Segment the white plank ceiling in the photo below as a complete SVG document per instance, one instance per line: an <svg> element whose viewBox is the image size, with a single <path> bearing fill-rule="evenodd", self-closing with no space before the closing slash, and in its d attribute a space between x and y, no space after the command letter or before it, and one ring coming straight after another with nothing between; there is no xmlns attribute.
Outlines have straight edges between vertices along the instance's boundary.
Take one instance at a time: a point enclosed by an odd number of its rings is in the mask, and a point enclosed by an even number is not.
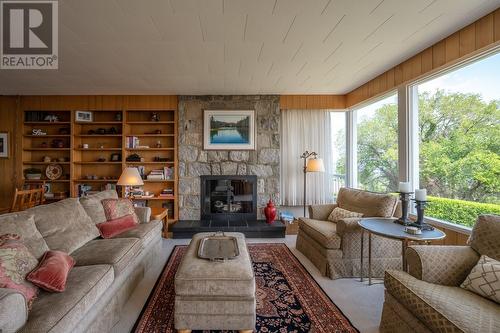
<svg viewBox="0 0 500 333"><path fill-rule="evenodd" d="M59 0L59 70L0 70L0 94L309 94L344 94L457 30L469 24L500 6L500 0L208 0Z"/></svg>

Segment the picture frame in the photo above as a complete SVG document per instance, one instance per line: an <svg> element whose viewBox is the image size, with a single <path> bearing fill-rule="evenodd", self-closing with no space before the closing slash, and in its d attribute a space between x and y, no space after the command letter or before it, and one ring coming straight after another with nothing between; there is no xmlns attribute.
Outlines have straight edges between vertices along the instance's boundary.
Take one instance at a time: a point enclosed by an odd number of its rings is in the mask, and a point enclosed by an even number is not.
<svg viewBox="0 0 500 333"><path fill-rule="evenodd" d="M203 135L203 150L256 150L256 139L255 110L204 110Z"/></svg>
<svg viewBox="0 0 500 333"><path fill-rule="evenodd" d="M10 143L9 136L9 132L0 132L0 158L9 158L9 149Z"/></svg>
<svg viewBox="0 0 500 333"><path fill-rule="evenodd" d="M93 112L91 111L75 111L75 121L78 122L92 122L93 120Z"/></svg>

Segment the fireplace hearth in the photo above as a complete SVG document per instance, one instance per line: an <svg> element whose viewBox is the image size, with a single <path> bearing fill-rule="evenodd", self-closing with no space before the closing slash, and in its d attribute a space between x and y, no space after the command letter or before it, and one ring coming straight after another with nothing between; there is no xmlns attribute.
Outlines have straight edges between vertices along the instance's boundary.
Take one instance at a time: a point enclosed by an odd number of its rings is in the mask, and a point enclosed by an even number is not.
<svg viewBox="0 0 500 333"><path fill-rule="evenodd" d="M280 221L276 221L271 224L267 224L265 220L257 220L257 177L253 175L201 175L200 180L200 220L181 220L172 226L171 230L173 234L173 238L190 238L195 234L201 232L243 232L247 238L281 238L285 237L285 225Z"/></svg>

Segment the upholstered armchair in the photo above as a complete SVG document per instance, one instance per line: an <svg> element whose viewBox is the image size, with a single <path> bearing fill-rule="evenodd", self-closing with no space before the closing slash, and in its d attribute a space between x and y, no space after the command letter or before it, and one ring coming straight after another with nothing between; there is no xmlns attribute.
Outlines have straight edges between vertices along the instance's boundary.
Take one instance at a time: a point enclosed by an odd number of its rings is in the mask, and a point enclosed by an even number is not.
<svg viewBox="0 0 500 333"><path fill-rule="evenodd" d="M327 219L334 208L339 207L352 212L362 213L364 217L383 217L388 218L397 215L400 211L397 197L389 194L383 194L348 188L340 188L336 204L314 205L309 207L309 218L300 218L296 244L296 248L302 253L319 269L321 273L333 279L360 276L361 229L358 224L359 218L346 218L333 222ZM372 277L382 277L385 269L401 267L401 242L399 241L372 235ZM367 258L368 250L366 245L364 251Z"/></svg>
<svg viewBox="0 0 500 333"><path fill-rule="evenodd" d="M408 273L395 270L388 270L385 274L385 300L382 315L380 328L382 332L500 332L500 305L488 299L460 287L472 269L477 263L481 255L485 255L496 260L500 260L500 215L484 215L479 217L473 229L467 246L453 246L421 245L411 246L407 249L406 256L408 264Z"/></svg>

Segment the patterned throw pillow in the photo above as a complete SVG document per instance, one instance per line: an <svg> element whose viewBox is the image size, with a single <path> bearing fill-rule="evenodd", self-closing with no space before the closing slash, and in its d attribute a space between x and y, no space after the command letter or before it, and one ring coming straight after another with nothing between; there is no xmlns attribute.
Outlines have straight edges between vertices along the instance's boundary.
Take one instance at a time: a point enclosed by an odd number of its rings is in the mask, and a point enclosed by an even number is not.
<svg viewBox="0 0 500 333"><path fill-rule="evenodd" d="M361 213L359 213L346 210L339 207L337 207L333 209L328 218L328 220L333 222L337 222L342 219L345 218L361 217L364 215Z"/></svg>
<svg viewBox="0 0 500 333"><path fill-rule="evenodd" d="M135 213L135 209L131 200L123 198L119 198L117 199L103 199L101 202L104 208L105 215L108 222L109 221L114 220L127 215L132 215L135 224L139 224L139 219Z"/></svg>
<svg viewBox="0 0 500 333"><path fill-rule="evenodd" d="M38 293L38 288L26 280L26 275L37 266L38 262L36 258L32 255L24 244L19 240L20 236L12 234L5 234L0 236L0 288L8 288L16 290L24 295L28 305L29 310Z"/></svg>
<svg viewBox="0 0 500 333"><path fill-rule="evenodd" d="M485 255L482 255L478 262L461 285L461 287L500 304L500 261L495 260Z"/></svg>

